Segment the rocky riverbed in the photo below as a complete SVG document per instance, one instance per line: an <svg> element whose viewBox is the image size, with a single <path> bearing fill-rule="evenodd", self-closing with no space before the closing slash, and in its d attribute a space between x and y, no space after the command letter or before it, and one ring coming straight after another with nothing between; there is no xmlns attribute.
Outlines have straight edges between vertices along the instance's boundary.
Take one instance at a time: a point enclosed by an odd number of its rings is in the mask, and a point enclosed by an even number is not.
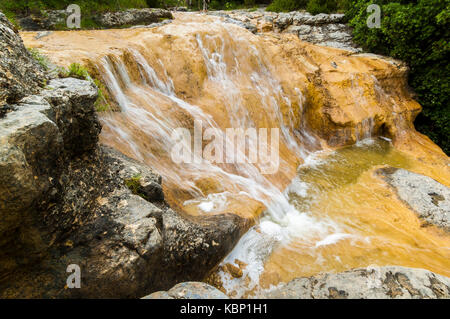
<svg viewBox="0 0 450 319"><path fill-rule="evenodd" d="M264 9L259 9L255 11L242 10L226 11L216 11L208 12L208 14L223 17L226 22L239 25L254 33L259 32L269 32L295 34L301 40L320 45L344 49L354 52L360 52L363 50L352 42L351 28L346 25L344 19L344 14L324 14L312 15L305 11L297 11L286 13L277 13L265 11Z"/></svg>
<svg viewBox="0 0 450 319"><path fill-rule="evenodd" d="M99 91L91 82L72 78L58 78L46 72L31 56L14 26L0 13L0 297L82 298L229 298L224 292L199 281L206 280L235 246L254 221L239 214L244 208L209 214L188 215L170 206L164 192L164 181L160 173L147 165L98 142L102 127L94 106ZM364 133L389 135L404 150L414 149L424 163L435 159L437 164L428 164L434 177L445 171L441 166L448 160L434 144L414 131L411 123L420 108L405 88L406 67L397 61L357 54L341 15L310 15L304 12L275 14L262 11L209 12L220 17L226 25L233 24L243 28L233 31L255 43L259 40L252 33L270 34L266 42L269 52L304 58L309 62L288 65L297 67L300 80L289 78L305 84L307 102L301 114L331 147L356 143ZM450 298L450 278L423 269L394 266L353 269L301 277L255 293L254 297L269 298ZM421 221L427 227L431 225L448 233L450 188L432 178L403 169L381 167L375 173ZM132 32L138 40L155 16L131 12L107 15L102 23L109 28L137 23L142 30L121 30ZM197 94L195 90L208 75L202 67L196 67L200 60L191 54L192 64L185 63L183 68L195 70L175 79L175 86L188 88L176 93L183 97ZM361 111L361 105L345 104L347 97L342 88L353 94L356 69L367 92L360 95L373 100L370 117L373 121L367 130L367 114ZM67 265L76 264L82 269L82 289L66 289ZM167 50L166 45L185 49L186 33L177 38L172 35L168 33L157 37L168 41L154 49ZM123 63L140 82L139 68L131 63ZM347 49L342 51L301 43L292 34L300 39L321 45ZM236 277L242 276L242 270L231 265L224 267ZM188 59L182 50L171 50L171 57ZM390 95L404 98L393 106L387 102ZM157 92L159 106L163 105L163 93ZM413 149L413 140L427 147ZM39 28L50 29L45 21ZM172 60L168 67L179 68ZM51 47L52 35L45 39ZM105 40L105 52L111 53ZM174 23L166 27L181 28ZM43 41L33 35L33 41ZM440 239L448 235L439 233Z"/></svg>
<svg viewBox="0 0 450 319"><path fill-rule="evenodd" d="M426 270L394 266L386 266L384 267L372 267L357 269L335 274L329 273L310 277L298 278L267 290L258 292L254 297L262 299L389 299L450 299L450 278L438 275ZM179 283L168 291L160 291L144 297L145 299L229 299L221 291L205 283L193 282Z"/></svg>

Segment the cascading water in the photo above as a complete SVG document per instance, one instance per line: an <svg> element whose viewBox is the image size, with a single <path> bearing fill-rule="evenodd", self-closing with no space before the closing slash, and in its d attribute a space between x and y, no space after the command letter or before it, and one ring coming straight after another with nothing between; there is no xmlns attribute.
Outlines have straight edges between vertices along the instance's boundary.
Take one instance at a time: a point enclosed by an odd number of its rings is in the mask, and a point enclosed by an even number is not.
<svg viewBox="0 0 450 319"><path fill-rule="evenodd" d="M417 219L373 173L374 169L383 165L403 167L422 173L430 172L439 178L429 167L394 148L389 141L374 138L380 131L379 117L373 116L373 110L394 109L386 113L399 115L392 121L406 128L407 119L402 113L409 109L395 95L386 92L375 77L351 74L342 90L343 111L328 113L346 122L346 107L357 107L359 120L350 131L355 137L356 145L336 150L330 149L308 123L317 117L321 127L326 122L314 114L314 104L327 104L312 94L311 83L321 86L312 79L319 69L301 48L292 55L285 54L271 38L264 40L237 26L223 23L217 18L181 14L173 23L156 30L115 30L96 33L100 53L94 56L88 50L90 31L76 32L80 39L70 38L75 54L53 53L67 63L76 58L87 60L95 69L120 111L99 113L104 127L101 136L103 142L149 165L162 175L165 196L170 205L181 212L194 215L232 213L256 220L256 225L249 230L223 262L215 278L219 278L220 285L235 297L252 295L259 288L266 288L299 276L315 274L322 271L339 271L361 266L393 264L426 268L446 275L450 275L450 240L445 236L422 229ZM198 146L193 140L185 145L193 162L176 164L170 156L178 141L172 133L178 128L187 128L192 136L212 127L219 137L226 137L226 128L278 128L280 133L278 172L271 174L261 174L263 162L249 163L247 151L241 154L247 161L243 163L218 163L203 157L196 150L205 148L206 141ZM226 270L227 263L242 268L242 276L233 277ZM246 150L259 146L250 138ZM365 106L373 100L379 103L371 108ZM327 57L321 68L329 67L330 61ZM266 140L263 146L268 148L273 141ZM109 37L124 41L110 43ZM231 142L224 138L226 150ZM340 68L349 58L345 56ZM62 34L58 44L65 39ZM51 46L51 37L46 45Z"/></svg>

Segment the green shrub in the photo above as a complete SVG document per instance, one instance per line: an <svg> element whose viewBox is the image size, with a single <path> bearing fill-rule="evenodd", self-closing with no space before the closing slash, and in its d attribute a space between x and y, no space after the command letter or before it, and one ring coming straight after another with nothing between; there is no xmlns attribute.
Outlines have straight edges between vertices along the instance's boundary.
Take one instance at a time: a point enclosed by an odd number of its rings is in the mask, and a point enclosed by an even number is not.
<svg viewBox="0 0 450 319"><path fill-rule="evenodd" d="M128 189L134 194L139 196L148 201L149 199L147 195L142 191L142 187L140 183L141 178L142 178L141 174L138 174L130 178L124 180L124 182Z"/></svg>
<svg viewBox="0 0 450 319"><path fill-rule="evenodd" d="M109 98L107 89L106 88L101 81L92 77L89 73L88 70L81 65L77 63L72 63L68 69L62 68L58 68L58 73L60 77L72 77L80 79L89 81L95 84L97 88L98 95L97 99L94 104L97 112L102 112L112 110L108 102Z"/></svg>
<svg viewBox="0 0 450 319"><path fill-rule="evenodd" d="M267 11L280 12L286 12L293 11L306 8L308 0L274 0L266 9Z"/></svg>
<svg viewBox="0 0 450 319"><path fill-rule="evenodd" d="M391 56L407 62L410 68L409 83L416 93L418 101L423 107L423 111L416 119L415 126L421 132L427 135L448 154L450 153L450 65L449 61L450 51L450 2L446 0L422 0L398 1L350 0L349 8L346 14L350 24L354 29L353 33L355 41L368 50L377 53ZM368 28L366 21L369 14L365 11L370 3L376 3L381 5L382 14L381 19L381 28Z"/></svg>
<svg viewBox="0 0 450 319"><path fill-rule="evenodd" d="M110 104L109 106L108 99L107 90L103 84L99 80L95 79L93 81L96 86L97 86L98 92L98 97L94 105L97 112L101 112L110 111L111 109Z"/></svg>
<svg viewBox="0 0 450 319"><path fill-rule="evenodd" d="M49 66L50 62L48 58L46 56L39 52L39 50L35 48L29 48L28 50L33 58L35 60L41 65L44 70L49 70Z"/></svg>
<svg viewBox="0 0 450 319"><path fill-rule="evenodd" d="M315 15L321 13L329 13L336 12L338 6L337 5L337 1L335 0L310 0L307 5L307 6L306 10L312 14Z"/></svg>
<svg viewBox="0 0 450 319"><path fill-rule="evenodd" d="M146 3L148 7L153 8L161 8L162 6L162 2L164 1L160 0L146 0Z"/></svg>
<svg viewBox="0 0 450 319"><path fill-rule="evenodd" d="M72 77L84 80L91 80L91 78L88 71L81 65L77 63L72 63L68 68L66 76L68 77Z"/></svg>

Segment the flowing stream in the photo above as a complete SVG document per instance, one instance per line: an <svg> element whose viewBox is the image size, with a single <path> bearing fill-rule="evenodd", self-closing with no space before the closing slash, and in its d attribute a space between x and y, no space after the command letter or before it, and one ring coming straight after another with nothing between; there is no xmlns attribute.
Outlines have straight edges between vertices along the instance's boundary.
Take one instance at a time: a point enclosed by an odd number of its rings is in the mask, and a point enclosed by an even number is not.
<svg viewBox="0 0 450 319"><path fill-rule="evenodd" d="M369 117L361 122L356 134L358 141L355 145L337 149L330 148L309 126L304 117L307 103L305 78L292 71L290 65L277 56L278 52L258 37L239 27L209 17L195 18L188 16L157 30L143 31L137 30L103 31L81 31L70 39L63 31L47 41L47 50L51 51L52 42L71 41L74 48L68 52L54 53L55 59L65 63L81 59L94 70L105 85L118 110L100 113L103 128L101 140L128 155L148 164L162 175L165 198L175 210L191 215L232 213L254 220L256 224L242 238L233 251L225 258L223 265L232 264L242 270L242 277L235 278L221 266L217 274L223 288L234 297L249 296L258 289L265 289L300 276L309 276L325 271L340 271L372 265L398 265L425 268L450 277L450 239L436 230L422 228L418 219L373 172L377 168L386 165L405 168L423 173L428 170L425 164L395 148L390 141L375 136L373 119ZM264 163L218 163L200 157L192 150L192 163L174 163L170 153L179 141L172 135L176 128L187 128L192 135L212 127L217 136L226 136L226 128L277 128L279 132L279 166L275 174L261 174ZM362 88L352 81L353 93L347 97L364 106L364 99L357 97ZM249 138L247 150L260 146ZM95 43L98 50L94 53L88 46ZM268 140L261 146L269 148L273 140ZM204 140L201 149L210 142Z"/></svg>

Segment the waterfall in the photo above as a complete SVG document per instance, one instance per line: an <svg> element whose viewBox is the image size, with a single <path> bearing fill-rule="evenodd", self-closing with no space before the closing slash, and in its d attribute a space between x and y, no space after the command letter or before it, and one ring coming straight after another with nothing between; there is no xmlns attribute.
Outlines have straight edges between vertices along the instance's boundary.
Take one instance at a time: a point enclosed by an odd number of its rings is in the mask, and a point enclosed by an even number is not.
<svg viewBox="0 0 450 319"><path fill-rule="evenodd" d="M226 260L228 262L237 259L250 264L253 268L249 274L252 280L251 288L257 284L259 275L262 271L263 262L277 245L302 236L320 241L339 231L339 227L327 219L319 220L295 208L289 201L289 195L284 189L295 175L296 163L307 160L312 153L311 145L317 144L316 138L301 123L297 117L302 113L304 98L300 89L294 86L288 91L266 63L260 47L235 37L220 24L214 34L195 34L196 49L191 53L198 55L206 71L205 87L215 93L216 104L223 107L220 115L208 105L199 106L177 95L177 89L163 60L148 58L144 47L128 48L125 54L110 56L101 59L99 70L104 82L122 111L107 113L101 116L104 126L102 137L103 141L149 164L162 175L168 200L178 208L194 214L227 212L233 207L232 203L251 200L264 206L264 213L259 217L254 211L244 217L259 218L259 223L248 232ZM225 137L227 128L273 128L280 129L280 171L271 175L261 174L260 163L213 163L204 158L190 163L174 164L169 155L176 142L171 134L176 128L185 127L192 130L192 121L200 121L205 128L215 128L220 135ZM212 178L222 186L211 190L202 188L196 182L206 177ZM290 183L289 190L299 192L295 183ZM252 96L252 104L248 103L246 96ZM243 49L248 55L239 54ZM257 146L250 141L250 148ZM243 154L247 160L249 155Z"/></svg>
<svg viewBox="0 0 450 319"><path fill-rule="evenodd" d="M396 67L371 57L342 54L302 43L296 39L253 34L238 26L221 22L219 18L190 14L161 28L150 29L86 31L73 33L56 32L50 37L58 37L58 46L52 47L52 41L42 42L43 46L64 62L89 61L106 88L116 111L99 112L103 126L101 142L145 163L162 175L165 198L173 209L185 214L200 215L231 213L253 220L255 224L243 237L214 274L223 288L233 297L250 296L256 291L298 277L368 266L394 264L430 269L448 275L448 239L422 229L414 216L373 173L376 168L386 165L405 168L445 180L444 170L426 163L430 144L411 132L413 114L419 108L397 81L400 76ZM233 143L227 139L227 129L242 129L246 137L243 149L237 149L236 156L244 161L218 162L202 153L217 139L225 141L217 150L233 149ZM274 145L270 129L279 129L279 163L275 172L266 175L264 161L251 161L253 150L270 149ZM422 151L420 162L396 149L395 142L401 145L402 139ZM173 161L173 150L181 146L190 163ZM234 277L225 270L228 263L242 269L242 277ZM246 129L258 130L268 128L267 139L255 138ZM392 139L380 140L376 136L388 130ZM326 140L332 145L356 144L341 148L328 147ZM60 49L65 40L67 50ZM336 61L337 70L329 61Z"/></svg>

